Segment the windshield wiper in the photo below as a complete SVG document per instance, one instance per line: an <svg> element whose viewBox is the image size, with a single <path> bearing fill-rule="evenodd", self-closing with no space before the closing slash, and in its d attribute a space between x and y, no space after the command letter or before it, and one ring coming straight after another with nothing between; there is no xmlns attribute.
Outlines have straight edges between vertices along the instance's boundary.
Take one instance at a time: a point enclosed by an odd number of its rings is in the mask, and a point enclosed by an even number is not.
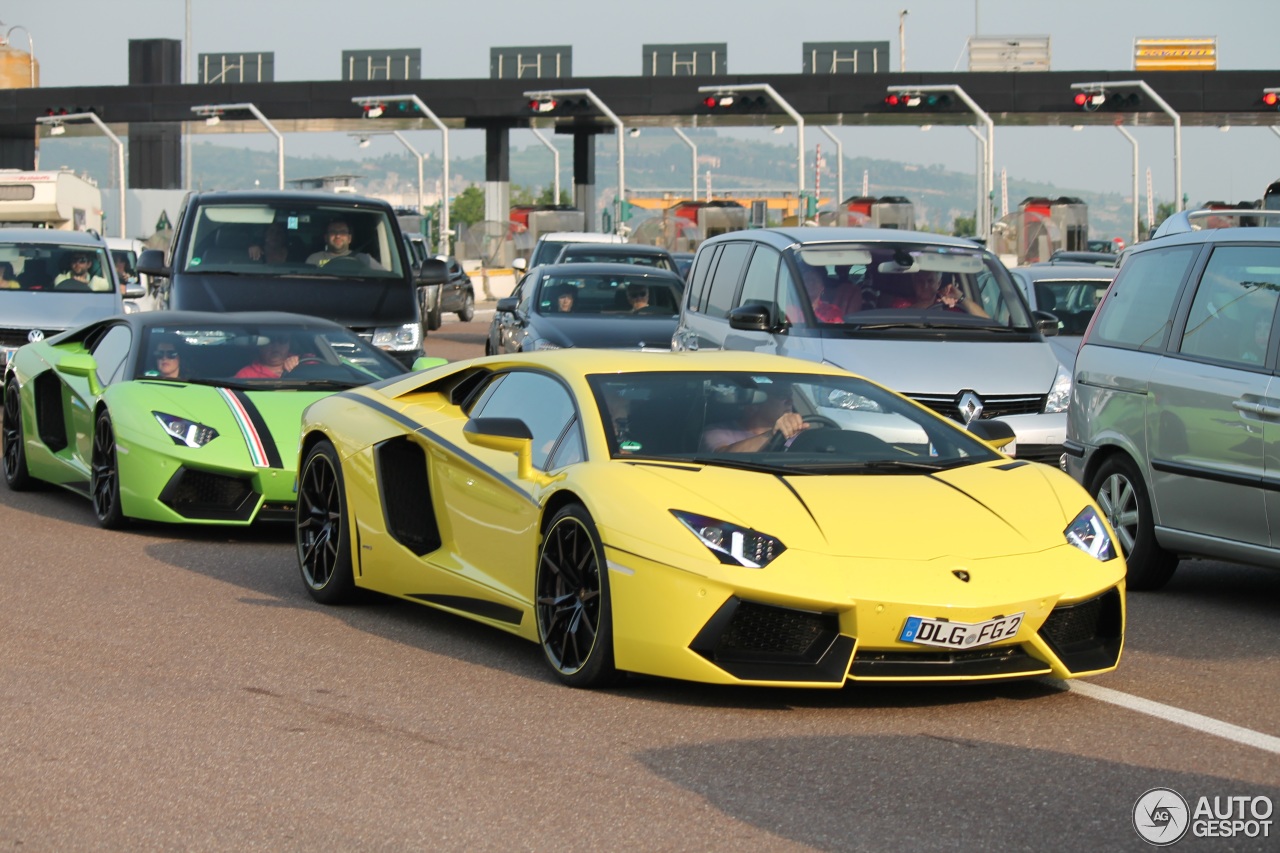
<svg viewBox="0 0 1280 853"><path fill-rule="evenodd" d="M771 465L739 458L735 455L727 456L695 456L686 460L697 464L717 466L762 473L768 473L782 475L796 474L794 467L788 466Z"/></svg>
<svg viewBox="0 0 1280 853"><path fill-rule="evenodd" d="M836 467L850 471L872 473L904 473L937 472L956 466L957 462L931 462L911 460L890 460L858 461L851 460L837 463L831 463L831 467Z"/></svg>

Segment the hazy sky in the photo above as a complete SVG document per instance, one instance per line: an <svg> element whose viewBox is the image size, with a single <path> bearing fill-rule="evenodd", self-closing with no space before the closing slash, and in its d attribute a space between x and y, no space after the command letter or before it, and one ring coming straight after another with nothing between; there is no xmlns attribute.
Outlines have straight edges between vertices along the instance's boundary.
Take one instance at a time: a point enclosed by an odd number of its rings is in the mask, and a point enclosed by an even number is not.
<svg viewBox="0 0 1280 853"><path fill-rule="evenodd" d="M31 34L44 86L126 84L129 39L184 38L187 8L192 12L193 52L274 51L276 80L337 80L343 49L421 48L423 77L487 78L490 46L572 44L574 73L579 76L639 75L644 43L725 42L730 73L799 73L803 41L889 41L892 70L899 69L899 12L905 8L906 70L945 71L967 68L967 36L1050 36L1053 70L1131 70L1134 37L1215 36L1220 69L1280 68L1275 36L1280 10L1277 0L792 0L642 0L633 3L614 0L307 0L29 0L0 3L4 30L19 24ZM996 185L1002 168L1014 179L1051 181L1063 189L1128 192L1133 148L1112 128L1006 128L996 124ZM1266 184L1280 177L1280 136L1263 127L1232 127L1227 133L1214 128L1183 128L1183 185L1191 201L1257 199ZM963 127L938 127L926 133L914 128L849 127L837 130L847 156L899 159L973 173L976 139ZM1168 126L1131 128L1139 143L1141 172L1150 167L1157 199L1170 200L1173 190L1173 132ZM289 134L285 148L290 155L356 153L346 134ZM449 136L453 156L473 156L483 150L483 131L456 131ZM232 144L271 148L275 141L265 134L237 135ZM440 134L424 131L414 143L438 156ZM404 149L385 138L362 152L368 157ZM531 134L513 133L512 148L541 147ZM27 35L16 29L12 45L26 50ZM808 141L831 151L829 140L815 132ZM512 175L513 182L539 179ZM845 175L849 186L862 177Z"/></svg>

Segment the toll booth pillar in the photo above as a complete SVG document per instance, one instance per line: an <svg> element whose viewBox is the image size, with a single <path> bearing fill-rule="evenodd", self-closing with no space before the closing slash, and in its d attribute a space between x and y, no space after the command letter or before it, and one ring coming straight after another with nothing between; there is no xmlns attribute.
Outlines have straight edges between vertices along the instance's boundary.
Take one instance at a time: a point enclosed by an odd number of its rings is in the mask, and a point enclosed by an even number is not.
<svg viewBox="0 0 1280 853"><path fill-rule="evenodd" d="M182 125L178 123L147 123L131 123L128 130L128 188L133 189L182 189ZM129 85L174 85L183 83L181 74L182 42L175 39L130 39L129 44Z"/></svg>
<svg viewBox="0 0 1280 853"><path fill-rule="evenodd" d="M595 184L595 139L598 131L591 129L573 129L573 197L574 206L586 213L586 230L591 231L603 230L597 211L597 202Z"/></svg>
<svg viewBox="0 0 1280 853"><path fill-rule="evenodd" d="M486 126L486 150L485 219L490 221L507 222L510 218L510 197L509 126Z"/></svg>

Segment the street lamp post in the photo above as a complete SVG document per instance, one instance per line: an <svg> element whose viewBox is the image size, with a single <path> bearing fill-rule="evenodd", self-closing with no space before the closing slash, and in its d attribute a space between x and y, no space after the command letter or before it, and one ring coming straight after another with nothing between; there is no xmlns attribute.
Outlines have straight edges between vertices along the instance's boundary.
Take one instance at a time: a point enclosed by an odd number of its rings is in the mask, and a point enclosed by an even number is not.
<svg viewBox="0 0 1280 853"><path fill-rule="evenodd" d="M423 166L426 156L417 150L399 130L394 131L356 132L347 134L359 140L363 148L370 137L387 135L394 136L407 149L412 153L417 162L417 203L416 212L421 214L424 207L424 171Z"/></svg>
<svg viewBox="0 0 1280 853"><path fill-rule="evenodd" d="M194 106L190 109L198 116L205 118L207 124L216 124L220 121L223 114L228 111L247 111L275 137L277 142L277 163L278 189L284 190L284 137L253 103L237 103Z"/></svg>
<svg viewBox="0 0 1280 853"><path fill-rule="evenodd" d="M697 146L679 127L672 127L672 129L679 137L691 150L692 180L692 201L697 201L698 191L698 151Z"/></svg>
<svg viewBox="0 0 1280 853"><path fill-rule="evenodd" d="M1110 88L1139 88L1171 118L1174 130L1174 153L1173 160L1174 174L1175 212L1183 210L1181 159L1181 116L1143 80L1128 80L1079 83L1071 84L1070 89L1097 93L1101 93Z"/></svg>
<svg viewBox="0 0 1280 853"><path fill-rule="evenodd" d="M837 193L836 206L840 205L844 200L844 170L843 145L840 139L828 128L824 126L819 126L819 129L829 138L834 142L837 148Z"/></svg>
<svg viewBox="0 0 1280 853"><path fill-rule="evenodd" d="M553 156L553 204L560 204L560 153L553 143L549 140L536 128L531 127L530 130L543 145L550 150Z"/></svg>
<svg viewBox="0 0 1280 853"><path fill-rule="evenodd" d="M449 136L447 127L427 106L417 95L395 95L360 97L351 98L354 104L364 107L372 107L380 110L384 104L406 102L413 103L424 117L425 115L442 134L442 189L439 250L441 254L450 255L450 246L451 226L449 200L450 189ZM373 117L371 110L365 110L365 117Z"/></svg>
<svg viewBox="0 0 1280 853"><path fill-rule="evenodd" d="M778 94L770 84L736 84L731 86L702 86L697 89L699 93L710 93L725 96L745 92L762 92L787 113L795 123L797 128L797 183L798 187L797 206L797 221L802 224L805 220L804 213L800 208L805 190L805 180L804 119L789 103Z"/></svg>
<svg viewBox="0 0 1280 853"><path fill-rule="evenodd" d="M985 164L984 174L980 178L982 188L979 194L981 199L977 213L977 224L980 236L989 237L992 229L991 202L994 191L994 125L990 116L977 105L959 85L938 85L892 86L886 89L891 93L917 93L942 92L954 94L981 120L986 129Z"/></svg>
<svg viewBox="0 0 1280 853"><path fill-rule="evenodd" d="M973 126L968 124L967 128L972 135L978 140L980 147L979 170L985 170L988 155L986 138ZM980 212L984 204L984 192L983 187L979 185L976 198L975 216L980 218ZM975 220L975 230L979 229L979 222Z"/></svg>
<svg viewBox="0 0 1280 853"><path fill-rule="evenodd" d="M115 148L116 156L116 167L119 178L119 236L124 239L127 235L126 224L126 180L124 144L95 113L87 112L55 116L45 116L37 117L36 122L40 124L49 125L51 130L62 127L65 123L88 120L95 124L102 133L107 136Z"/></svg>
<svg viewBox="0 0 1280 853"><path fill-rule="evenodd" d="M620 118L590 89L560 89L550 90L529 91L524 93L524 97L533 100L540 100L567 97L585 97L614 124L617 138L617 189L616 212L614 218L616 233L622 233L622 203L625 199L625 128Z"/></svg>
<svg viewBox="0 0 1280 853"><path fill-rule="evenodd" d="M1139 146L1136 138L1117 123L1116 128L1130 143L1132 147L1132 183L1133 203L1132 226L1132 237L1131 244L1139 242L1139 198L1138 194L1139 184Z"/></svg>

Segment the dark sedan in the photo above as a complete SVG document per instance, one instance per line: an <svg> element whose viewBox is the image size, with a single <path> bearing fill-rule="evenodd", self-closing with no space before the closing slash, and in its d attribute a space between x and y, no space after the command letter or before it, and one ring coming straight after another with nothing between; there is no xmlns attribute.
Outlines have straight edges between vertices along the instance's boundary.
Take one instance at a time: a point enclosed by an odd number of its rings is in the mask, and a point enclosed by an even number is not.
<svg viewBox="0 0 1280 853"><path fill-rule="evenodd" d="M676 327L684 281L673 271L622 264L597 264L576 263L539 266L524 276L511 296L498 301L485 346L486 354L580 347L668 351Z"/></svg>
<svg viewBox="0 0 1280 853"><path fill-rule="evenodd" d="M664 247L629 243L611 244L591 243L568 244L559 253L556 263L560 264L573 263L617 263L653 267L679 273L678 267L670 252Z"/></svg>

